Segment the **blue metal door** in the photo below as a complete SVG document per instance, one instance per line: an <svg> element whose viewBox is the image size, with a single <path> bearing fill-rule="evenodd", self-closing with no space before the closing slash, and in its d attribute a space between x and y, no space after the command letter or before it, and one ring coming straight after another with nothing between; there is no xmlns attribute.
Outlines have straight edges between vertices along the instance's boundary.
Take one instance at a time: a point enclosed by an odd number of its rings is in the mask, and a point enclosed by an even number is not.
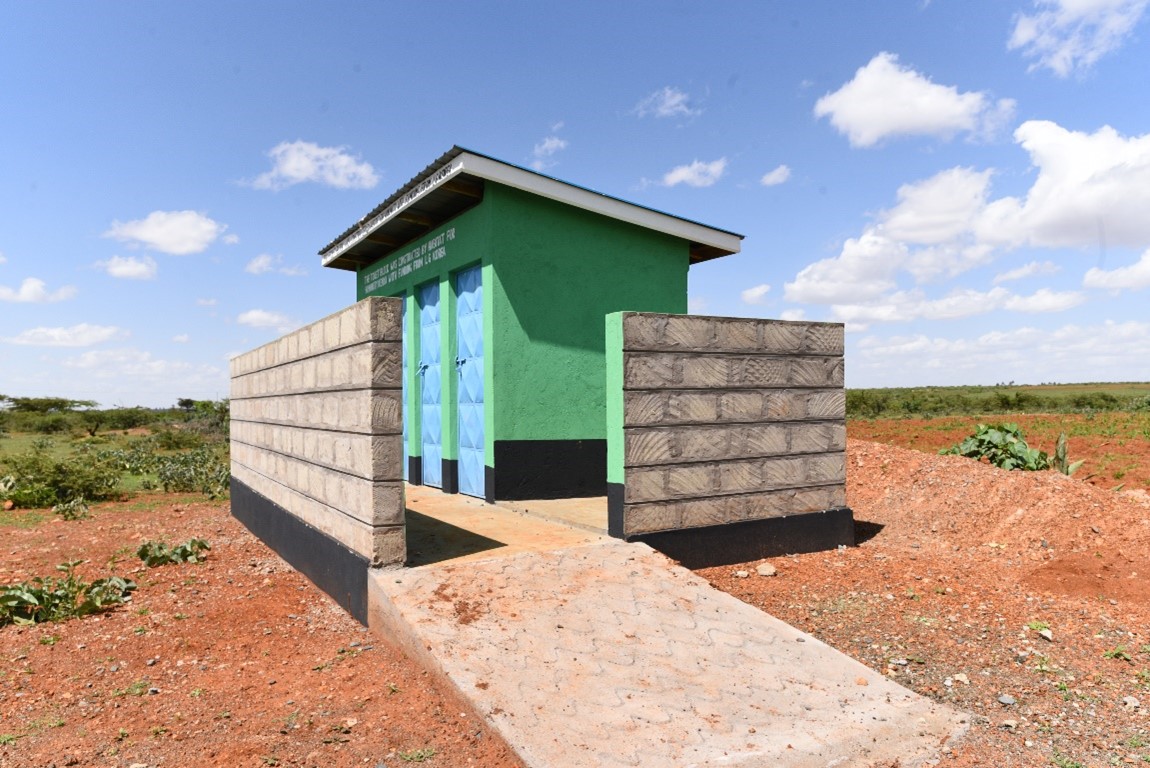
<svg viewBox="0 0 1150 768"><path fill-rule="evenodd" d="M439 302L439 283L433 282L420 287L418 292L420 309L420 352L421 360L418 371L420 379L422 466L422 485L442 487L442 440L441 363L440 345L441 329Z"/></svg>
<svg viewBox="0 0 1150 768"><path fill-rule="evenodd" d="M455 363L458 373L457 401L458 435L458 484L460 493L485 498L483 330L481 267L475 267L456 274L456 325L457 355Z"/></svg>

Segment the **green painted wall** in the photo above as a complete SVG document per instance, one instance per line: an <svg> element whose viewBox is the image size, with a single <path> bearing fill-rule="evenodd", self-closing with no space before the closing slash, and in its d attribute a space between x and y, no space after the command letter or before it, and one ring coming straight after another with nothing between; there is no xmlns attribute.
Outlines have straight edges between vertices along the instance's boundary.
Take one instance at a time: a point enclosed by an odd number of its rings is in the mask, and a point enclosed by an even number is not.
<svg viewBox="0 0 1150 768"><path fill-rule="evenodd" d="M495 440L605 439L606 435L604 362L605 314L621 310L678 313L687 313L688 242L504 186L488 184L483 205L496 225L491 228L495 291L494 323Z"/></svg>
<svg viewBox="0 0 1150 768"><path fill-rule="evenodd" d="M605 345L606 355L605 363L607 452L607 482L621 484L625 483L624 380L623 312L607 314L605 321L606 337Z"/></svg>
<svg viewBox="0 0 1150 768"><path fill-rule="evenodd" d="M409 363L407 376L409 455L420 455L419 383L416 369L419 358L419 309L414 295L417 287L433 279L440 283L443 375L443 456L457 459L455 404L455 301L452 274L481 262L483 275L486 455L490 467L496 440L566 440L607 438L604 316L621 310L685 314L687 307L688 245L685 241L488 181L482 202L389 256L357 271L357 295L407 296Z"/></svg>

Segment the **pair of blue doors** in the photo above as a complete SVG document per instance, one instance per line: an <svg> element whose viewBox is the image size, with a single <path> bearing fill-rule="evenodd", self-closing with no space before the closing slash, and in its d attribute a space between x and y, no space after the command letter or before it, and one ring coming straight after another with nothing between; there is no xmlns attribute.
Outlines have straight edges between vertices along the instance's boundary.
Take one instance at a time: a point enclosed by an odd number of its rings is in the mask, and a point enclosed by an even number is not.
<svg viewBox="0 0 1150 768"><path fill-rule="evenodd" d="M454 281L456 298L454 375L458 378L454 390L457 444L458 490L462 493L483 498L485 494L482 288L481 270L479 266L456 273ZM419 287L416 295L419 311L419 340L420 358L417 370L419 393L422 484L440 488L444 487L443 468L443 422L445 415L442 399L444 368L442 357L443 327L440 302L440 283L432 282ZM409 432L405 417L405 441L415 439ZM403 358L406 367L408 351L406 343Z"/></svg>

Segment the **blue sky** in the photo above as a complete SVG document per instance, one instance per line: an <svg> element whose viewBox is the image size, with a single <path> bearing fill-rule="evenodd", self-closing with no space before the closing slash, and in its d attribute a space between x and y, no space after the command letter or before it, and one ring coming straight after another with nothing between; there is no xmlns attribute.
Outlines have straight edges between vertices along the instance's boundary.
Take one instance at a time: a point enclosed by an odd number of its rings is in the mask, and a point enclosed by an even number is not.
<svg viewBox="0 0 1150 768"><path fill-rule="evenodd" d="M227 397L227 358L354 302L354 275L321 267L317 251L455 143L638 203L746 235L741 254L691 269L692 312L845 322L848 387L1150 379L1150 132L1148 0L907 0L692 3L199 2L193 3L6 3L0 18L0 394L93 399L104 405L170 406L179 397Z"/></svg>

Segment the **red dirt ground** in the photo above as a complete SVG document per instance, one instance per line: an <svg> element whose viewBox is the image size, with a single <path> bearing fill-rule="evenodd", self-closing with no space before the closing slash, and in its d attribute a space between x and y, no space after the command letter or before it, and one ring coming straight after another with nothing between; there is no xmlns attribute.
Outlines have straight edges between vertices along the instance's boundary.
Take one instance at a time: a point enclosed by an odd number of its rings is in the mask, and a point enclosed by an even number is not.
<svg viewBox="0 0 1150 768"><path fill-rule="evenodd" d="M129 607L61 624L0 628L0 767L63 766L395 766L421 761L440 766L514 766L520 763L472 711L399 652L369 634L229 517L226 504L175 504L152 496L139 503L98 505L89 521L49 521L27 530L3 529L0 584L49 573L61 561L84 558L87 579L118 572L140 582ZM961 457L941 456L853 439L848 443L848 500L859 524L860 547L770 560L779 574L759 577L755 563L700 571L711 583L815 635L914 690L974 714L972 733L943 758L942 766L1104 766L1150 764L1150 501L1142 492L1117 492L1053 473L1010 473ZM197 535L214 546L206 563L143 569L133 551L146 538L180 542ZM1072 435L1071 458L1092 455ZM968 421L945 445L970 432ZM1139 464L1128 475L1150 477ZM1144 444L1131 452L1146 457Z"/></svg>
<svg viewBox="0 0 1150 768"><path fill-rule="evenodd" d="M89 580L115 572L135 580L139 586L129 605L106 614L55 624L0 628L0 767L21 768L56 766L390 766L420 763L443 766L521 766L520 762L455 693L438 686L424 670L359 625L229 516L226 502L173 505L157 495L142 503L98 505L88 521L49 521L27 530L5 529L0 547L0 584L51 574L57 562L87 559L80 572ZM193 536L206 539L213 545L206 562L144 569L133 552L145 540L185 541Z"/></svg>

